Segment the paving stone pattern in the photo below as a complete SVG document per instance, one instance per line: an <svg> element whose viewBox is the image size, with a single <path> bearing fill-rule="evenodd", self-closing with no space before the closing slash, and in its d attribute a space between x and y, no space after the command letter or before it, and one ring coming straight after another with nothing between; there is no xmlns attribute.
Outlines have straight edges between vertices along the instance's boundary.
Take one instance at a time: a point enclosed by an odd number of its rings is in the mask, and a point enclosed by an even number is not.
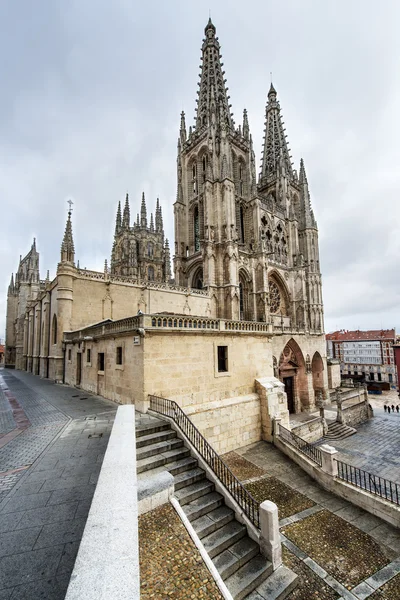
<svg viewBox="0 0 400 600"><path fill-rule="evenodd" d="M59 386L25 373L1 371L10 391L29 415L32 425L0 449L0 576L0 599L29 600L40 598L44 600L60 600L64 599L109 437L116 409L115 404L93 395L79 403L82 393L74 388Z"/></svg>
<svg viewBox="0 0 400 600"><path fill-rule="evenodd" d="M0 386L0 436L9 432L15 429L16 425L13 416L13 412L8 400L5 395L1 385Z"/></svg>

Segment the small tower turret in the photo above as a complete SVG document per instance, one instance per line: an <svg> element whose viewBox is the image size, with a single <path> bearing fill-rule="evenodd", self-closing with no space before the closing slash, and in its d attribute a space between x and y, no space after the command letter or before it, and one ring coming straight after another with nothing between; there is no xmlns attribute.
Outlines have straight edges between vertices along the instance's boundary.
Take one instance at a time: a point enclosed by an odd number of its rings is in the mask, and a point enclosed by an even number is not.
<svg viewBox="0 0 400 600"><path fill-rule="evenodd" d="M71 207L68 212L68 216L64 236L63 241L61 247L61 263L69 263L74 265L74 246L72 230L71 215Z"/></svg>

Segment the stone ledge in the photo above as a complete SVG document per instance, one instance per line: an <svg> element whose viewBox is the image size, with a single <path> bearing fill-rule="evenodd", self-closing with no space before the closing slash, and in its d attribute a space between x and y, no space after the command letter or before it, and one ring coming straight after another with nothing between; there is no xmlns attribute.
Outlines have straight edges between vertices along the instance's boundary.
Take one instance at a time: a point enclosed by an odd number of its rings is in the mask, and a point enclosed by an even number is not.
<svg viewBox="0 0 400 600"><path fill-rule="evenodd" d="M118 408L102 467L66 596L66 600L107 600L111 598L121 600L134 600L140 598L138 535L138 524L135 428L135 406L125 405Z"/></svg>

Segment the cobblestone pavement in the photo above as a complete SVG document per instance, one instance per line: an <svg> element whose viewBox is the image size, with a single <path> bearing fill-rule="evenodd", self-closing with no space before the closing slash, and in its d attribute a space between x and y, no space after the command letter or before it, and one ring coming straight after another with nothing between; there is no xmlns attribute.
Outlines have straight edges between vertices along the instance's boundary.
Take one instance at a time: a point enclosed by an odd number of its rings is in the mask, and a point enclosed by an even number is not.
<svg viewBox="0 0 400 600"><path fill-rule="evenodd" d="M64 599L89 508L116 411L114 403L67 386L61 386L20 371L0 370L8 398L12 397L25 413L30 424L8 441L9 432L0 439L5 442L0 450L0 600L21 600L25 599L60 600Z"/></svg>

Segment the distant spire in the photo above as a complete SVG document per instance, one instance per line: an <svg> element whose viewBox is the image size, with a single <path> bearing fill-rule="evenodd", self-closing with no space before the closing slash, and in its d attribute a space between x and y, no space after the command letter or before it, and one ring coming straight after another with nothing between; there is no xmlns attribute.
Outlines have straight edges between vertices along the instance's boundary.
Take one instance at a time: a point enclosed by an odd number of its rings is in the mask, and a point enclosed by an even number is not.
<svg viewBox="0 0 400 600"><path fill-rule="evenodd" d="M63 241L61 247L61 262L74 264L74 246L72 230L71 215L71 207L68 212L68 216L64 236Z"/></svg>
<svg viewBox="0 0 400 600"><path fill-rule="evenodd" d="M244 109L243 114L243 136L245 139L249 139L249 127L247 111L248 110Z"/></svg>
<svg viewBox="0 0 400 600"><path fill-rule="evenodd" d="M180 133L180 137L179 140L181 144L184 144L187 138L186 126L185 119L185 114L183 110L181 113Z"/></svg>
<svg viewBox="0 0 400 600"><path fill-rule="evenodd" d="M153 213L151 213L150 222L150 232L154 232L154 224Z"/></svg>
<svg viewBox="0 0 400 600"><path fill-rule="evenodd" d="M116 217L115 234L116 235L120 230L122 225L121 212L121 203L119 200L118 205L117 213Z"/></svg>
<svg viewBox="0 0 400 600"><path fill-rule="evenodd" d="M276 91L272 83L271 84L268 94L265 117L265 133L262 158L262 165L260 177L262 185L266 179L272 176L277 176L278 172L283 169L287 175L291 178L293 177L293 171L291 162L290 153L286 139L285 131L280 111L280 106L277 97Z"/></svg>
<svg viewBox="0 0 400 600"><path fill-rule="evenodd" d="M300 164L299 179L299 183L304 183L304 182L308 184L307 177L306 173L303 159L301 157Z"/></svg>
<svg viewBox="0 0 400 600"><path fill-rule="evenodd" d="M12 272L10 283L8 289L8 294L10 294L14 293L15 289L14 280L14 276Z"/></svg>
<svg viewBox="0 0 400 600"><path fill-rule="evenodd" d="M49 270L47 270L46 277L46 283L50 282L49 281ZM79 267L79 260L78 262L78 269Z"/></svg>
<svg viewBox="0 0 400 600"><path fill-rule="evenodd" d="M220 46L218 39L215 35L216 29L210 18L205 29L205 37L202 47L202 62L200 76L200 81L198 95L198 107L196 121L196 129L200 129L215 120L223 121L224 126L234 129L234 123L230 111L231 107L229 103L228 89L226 86L225 74L222 68L224 63L221 63Z"/></svg>
<svg viewBox="0 0 400 600"><path fill-rule="evenodd" d="M307 228L317 228L317 224L314 215L311 204L311 200L309 190L307 177L303 159L301 159L300 166L299 178L300 190L300 216L301 226Z"/></svg>
<svg viewBox="0 0 400 600"><path fill-rule="evenodd" d="M137 217L136 224L139 228L140 225L140 222L139 213L137 213Z"/></svg>
<svg viewBox="0 0 400 600"><path fill-rule="evenodd" d="M141 217L140 224L142 228L147 228L147 211L144 192L142 193L141 212Z"/></svg>
<svg viewBox="0 0 400 600"><path fill-rule="evenodd" d="M36 251L36 239L34 236L33 241L33 243L31 249L35 251Z"/></svg>
<svg viewBox="0 0 400 600"><path fill-rule="evenodd" d="M162 232L163 230L163 223L162 212L161 207L159 202L159 198L157 198L156 206L155 219L155 223L156 231L158 232Z"/></svg>
<svg viewBox="0 0 400 600"><path fill-rule="evenodd" d="M129 229L130 225L130 212L129 197L128 193L126 193L126 197L122 221L122 228Z"/></svg>

